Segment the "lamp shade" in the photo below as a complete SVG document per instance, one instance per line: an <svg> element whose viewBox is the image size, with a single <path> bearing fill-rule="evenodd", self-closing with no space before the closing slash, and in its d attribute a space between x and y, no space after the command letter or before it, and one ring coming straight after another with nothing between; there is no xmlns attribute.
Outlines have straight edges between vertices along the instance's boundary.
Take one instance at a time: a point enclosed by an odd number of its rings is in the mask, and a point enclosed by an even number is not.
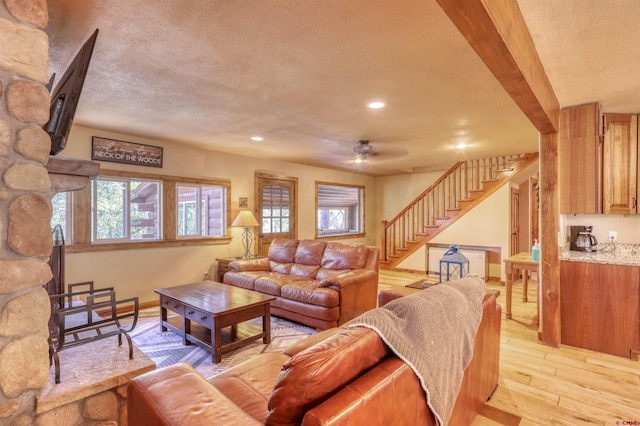
<svg viewBox="0 0 640 426"><path fill-rule="evenodd" d="M241 210L231 225L233 227L258 227L259 224L254 216L250 210Z"/></svg>

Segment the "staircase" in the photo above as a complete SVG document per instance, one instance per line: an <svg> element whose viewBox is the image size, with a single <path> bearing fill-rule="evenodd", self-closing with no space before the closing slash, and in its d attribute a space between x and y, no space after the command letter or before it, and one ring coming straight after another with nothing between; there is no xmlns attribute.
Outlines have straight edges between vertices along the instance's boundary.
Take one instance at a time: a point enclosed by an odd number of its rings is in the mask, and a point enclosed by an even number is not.
<svg viewBox="0 0 640 426"><path fill-rule="evenodd" d="M530 153L458 162L390 221L382 221L383 231L381 246L381 269L391 270L410 255L423 246L497 190L505 183L521 174L524 170L538 159L538 153Z"/></svg>

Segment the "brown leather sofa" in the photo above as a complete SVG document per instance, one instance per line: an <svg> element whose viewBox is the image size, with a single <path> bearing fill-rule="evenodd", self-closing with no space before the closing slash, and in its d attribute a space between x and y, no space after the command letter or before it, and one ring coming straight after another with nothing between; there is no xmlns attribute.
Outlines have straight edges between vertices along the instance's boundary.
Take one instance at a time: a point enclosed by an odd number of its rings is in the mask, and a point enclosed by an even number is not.
<svg viewBox="0 0 640 426"><path fill-rule="evenodd" d="M344 329L339 327L320 332L289 347L285 353L265 353L235 366L207 380L194 371L188 364L177 364L142 375L133 380L128 387L128 424L133 425L208 425L212 424L237 425L265 424L272 425L435 425L435 418L427 406L425 394L413 370L389 350L375 331L362 327ZM492 394L498 384L501 308L496 302L498 293L486 295L483 302L483 316L475 338L473 358L465 370L462 385L457 397L449 425L470 425L484 403Z"/></svg>
<svg viewBox="0 0 640 426"><path fill-rule="evenodd" d="M366 311L375 308L377 303L379 260L379 249L361 244L353 244L315 240L276 239L271 243L267 258L237 260L229 264L230 271L224 275L223 283L256 291L277 297L271 304L271 313L321 330L339 326Z"/></svg>

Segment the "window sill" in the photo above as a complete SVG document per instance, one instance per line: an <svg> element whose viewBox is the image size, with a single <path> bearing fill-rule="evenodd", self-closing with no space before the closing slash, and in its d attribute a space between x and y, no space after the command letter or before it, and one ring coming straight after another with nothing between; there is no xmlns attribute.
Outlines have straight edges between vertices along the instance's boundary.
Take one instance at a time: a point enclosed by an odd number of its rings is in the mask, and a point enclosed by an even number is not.
<svg viewBox="0 0 640 426"><path fill-rule="evenodd" d="M317 239L333 239L331 240L338 239L359 238L364 238L366 235L366 233L351 233L349 234L327 234L314 237Z"/></svg>
<svg viewBox="0 0 640 426"><path fill-rule="evenodd" d="M177 247L213 245L219 245L231 243L231 237L217 237L215 238L203 238L185 239L166 241L144 241L132 242L110 243L80 244L65 245L65 253L80 253L125 250Z"/></svg>

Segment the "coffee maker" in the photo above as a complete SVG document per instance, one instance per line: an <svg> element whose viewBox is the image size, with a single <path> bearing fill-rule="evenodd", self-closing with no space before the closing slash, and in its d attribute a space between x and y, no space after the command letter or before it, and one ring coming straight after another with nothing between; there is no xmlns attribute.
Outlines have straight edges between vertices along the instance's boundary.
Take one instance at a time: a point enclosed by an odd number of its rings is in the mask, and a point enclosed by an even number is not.
<svg viewBox="0 0 640 426"><path fill-rule="evenodd" d="M591 234L592 230L592 226L570 226L571 232L570 250L576 251L587 252L591 252L595 251L598 243L596 237Z"/></svg>

